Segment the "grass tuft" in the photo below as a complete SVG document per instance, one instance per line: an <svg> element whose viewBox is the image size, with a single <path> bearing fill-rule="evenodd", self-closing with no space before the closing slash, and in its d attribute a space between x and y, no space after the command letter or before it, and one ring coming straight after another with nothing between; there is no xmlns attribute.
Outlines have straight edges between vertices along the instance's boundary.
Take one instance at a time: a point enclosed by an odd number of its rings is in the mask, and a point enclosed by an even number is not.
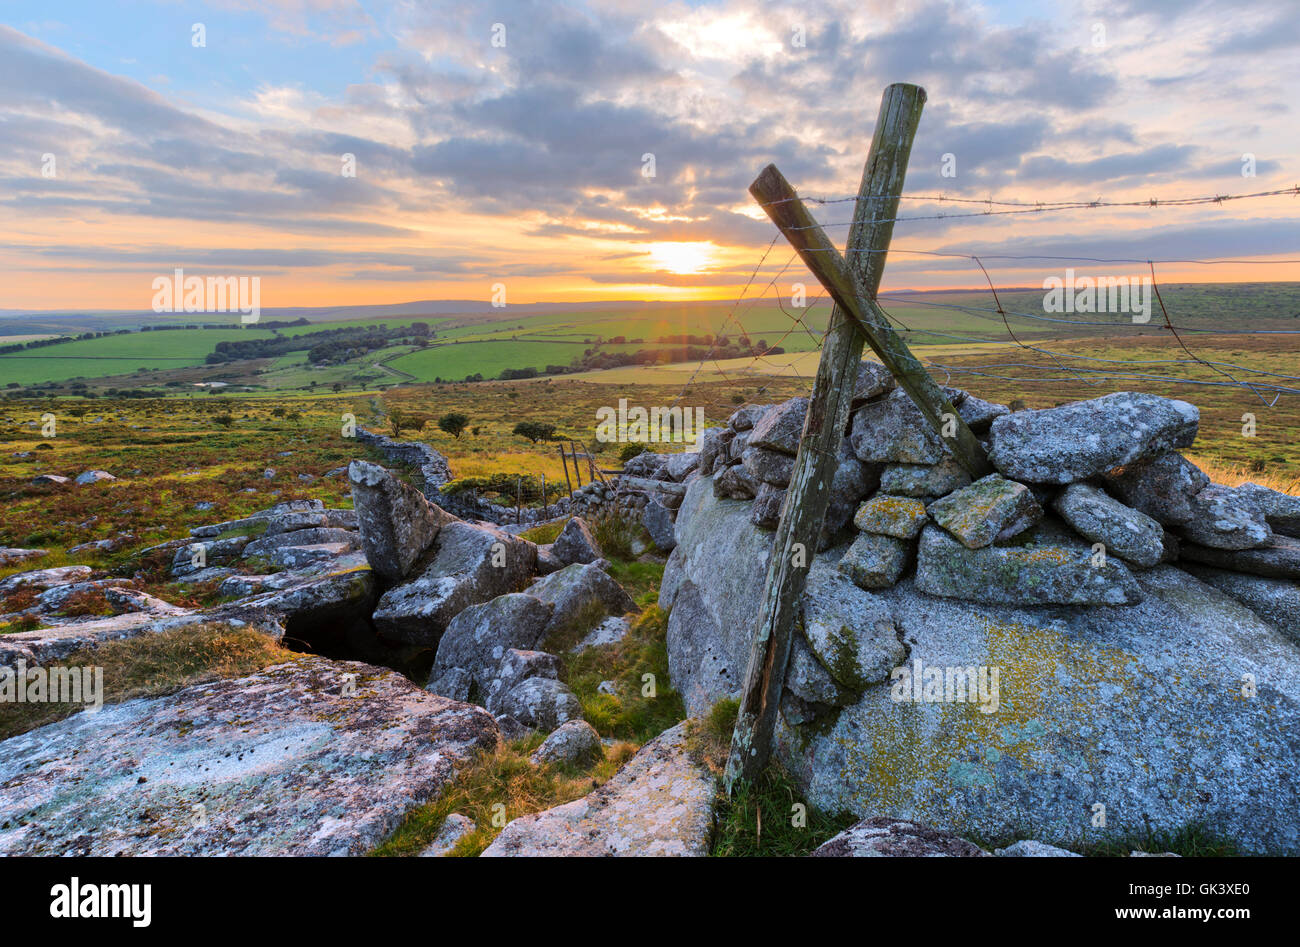
<svg viewBox="0 0 1300 947"><path fill-rule="evenodd" d="M591 792L610 779L638 749L631 743L620 743L607 749L605 759L586 769L550 764L536 767L528 756L543 740L542 734L533 734L523 739L502 745L494 752L483 752L459 772L455 781L433 800L412 810L393 834L370 853L376 856L417 856L435 838L447 816L455 811L473 820L476 828L458 843L449 855L456 857L476 857L497 837L506 822L569 802Z"/></svg>
<svg viewBox="0 0 1300 947"><path fill-rule="evenodd" d="M97 648L77 651L57 663L61 667L102 667L104 704L172 693L184 687L214 680L251 674L263 668L300 657L261 633L249 628L235 628L218 622L184 627L103 644ZM0 741L64 718L82 709L79 705L48 703L0 703Z"/></svg>
<svg viewBox="0 0 1300 947"><path fill-rule="evenodd" d="M603 736L643 743L684 719L686 713L680 696L669 684L665 614L656 606L649 606L633 623L628 633L621 641L587 648L580 652L561 655L564 666L562 677L574 691L583 707L583 716ZM599 693L598 686L606 680L614 681L616 694Z"/></svg>
<svg viewBox="0 0 1300 947"><path fill-rule="evenodd" d="M753 783L738 781L730 798L720 788L717 806L717 830L712 855L722 857L742 857L805 856L858 820L850 814L831 815L818 810L808 803L784 769L774 762Z"/></svg>
<svg viewBox="0 0 1300 947"><path fill-rule="evenodd" d="M565 517L554 521L537 525L521 532L519 537L540 545L544 545L552 543L556 540L568 521Z"/></svg>

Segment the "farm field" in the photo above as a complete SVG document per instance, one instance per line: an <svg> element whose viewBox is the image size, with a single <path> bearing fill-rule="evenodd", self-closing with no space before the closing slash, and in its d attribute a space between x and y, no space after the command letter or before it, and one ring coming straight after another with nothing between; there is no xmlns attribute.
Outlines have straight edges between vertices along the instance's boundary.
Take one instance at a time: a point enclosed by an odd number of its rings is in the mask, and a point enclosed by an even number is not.
<svg viewBox="0 0 1300 947"><path fill-rule="evenodd" d="M91 387L142 388L161 391L172 381L187 385L212 380L267 390L304 390L337 384L357 388L398 383L499 376L503 370L568 365L589 350L608 353L663 349L660 338L722 336L739 342L741 325L755 350L780 347L788 354L768 356L756 370L805 373L809 361L788 356L816 352L831 310L827 301L812 295L805 310L792 310L787 299L779 304L770 296L727 303L688 303L668 306L544 311L506 309L496 313L335 320L285 328L178 329L155 334L133 333L57 344L0 357L4 383L22 386L100 379ZM1008 328L1023 342L1124 333L1140 339L1162 331L1163 314L1156 309L1149 323L1135 326L1128 315L1043 314L1041 289L1001 289L996 304L988 291L881 294L882 306L908 344L936 352L994 343L1015 347ZM1160 291L1172 320L1192 335L1228 331L1286 333L1300 328L1300 284L1175 284ZM298 336L327 329L407 326L426 322L434 333L427 347L397 346L367 353L344 364L308 365L304 350L277 357L268 364L253 359L207 366L203 361L219 341ZM622 383L646 376L663 382L694 370L685 364L681 368L657 365L607 369L606 381ZM722 359L709 370L733 371L751 359ZM0 319L0 328L27 325L27 319Z"/></svg>
<svg viewBox="0 0 1300 947"><path fill-rule="evenodd" d="M219 342L272 337L269 331L250 327L245 329L190 329L116 335L57 344L12 354L0 354L0 375L5 383L14 382L21 384L126 374L141 369L177 368L201 365Z"/></svg>

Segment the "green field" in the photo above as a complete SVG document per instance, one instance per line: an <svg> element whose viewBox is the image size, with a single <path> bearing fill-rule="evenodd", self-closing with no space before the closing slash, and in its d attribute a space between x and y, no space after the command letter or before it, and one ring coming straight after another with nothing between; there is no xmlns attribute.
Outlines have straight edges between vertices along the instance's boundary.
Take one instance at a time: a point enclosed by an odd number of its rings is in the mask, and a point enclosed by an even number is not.
<svg viewBox="0 0 1300 947"><path fill-rule="evenodd" d="M427 322L436 334L427 348L396 344L338 365L309 366L305 350L267 360L250 360L206 367L204 360L219 341L270 336L267 328L186 329L119 335L60 344L0 357L0 384L45 385L77 379L105 379L99 387L185 389L198 382L216 380L256 390L299 390L338 384L354 387L459 379L477 375L494 380L503 370L569 365L587 351L622 352L663 348L658 338L721 335L736 343L746 333L754 347L779 347L792 356L816 351L830 314L829 302L814 294L802 311L770 294L728 303L686 303L649 307L611 305L606 309L558 310L504 309L499 312L444 316L399 315L349 319L325 319L334 312L322 310L312 324L278 330L280 335L294 337L326 329L372 326L403 327L415 322ZM980 346L993 341L1014 345L1008 326L1021 342L1131 334L1135 341L1160 330L1164 313L1154 307L1149 325L1135 325L1129 315L1045 314L1041 289L1001 289L996 302L989 290L883 294L879 302L905 340L915 346ZM1300 283L1249 284L1176 284L1160 288L1171 319L1194 339L1198 333L1232 331L1294 331L1300 328ZM748 373L803 373L806 360L778 356L755 363L731 365ZM7 325L32 327L33 316L0 322L0 342ZM621 377L658 368L611 369Z"/></svg>
<svg viewBox="0 0 1300 947"><path fill-rule="evenodd" d="M189 329L115 335L94 339L74 341L0 356L0 381L23 384L127 374L142 369L167 369L201 365L219 342L271 337L268 330L250 329Z"/></svg>
<svg viewBox="0 0 1300 947"><path fill-rule="evenodd" d="M481 373L486 378L494 378L507 369L534 368L541 370L549 364L566 365L588 347L581 343L561 343L507 340L503 341L465 342L434 346L396 358L390 364L392 368L414 375L422 381L433 381L437 376L445 379L462 378L469 374Z"/></svg>

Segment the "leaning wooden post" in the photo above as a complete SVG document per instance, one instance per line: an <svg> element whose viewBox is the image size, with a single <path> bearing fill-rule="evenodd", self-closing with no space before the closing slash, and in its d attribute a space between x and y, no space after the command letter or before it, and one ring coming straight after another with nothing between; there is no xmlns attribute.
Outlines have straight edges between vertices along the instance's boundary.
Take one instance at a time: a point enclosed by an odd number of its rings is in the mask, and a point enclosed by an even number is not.
<svg viewBox="0 0 1300 947"><path fill-rule="evenodd" d="M838 450L846 428L864 342L852 319L837 304L832 311L794 468L771 555L765 589L724 778L729 792L738 778L753 781L768 762L792 636L794 620L823 525ZM894 84L885 89L863 174L847 246L860 290L873 297L878 289L902 189L911 148L926 96L922 88L907 84Z"/></svg>
<svg viewBox="0 0 1300 947"><path fill-rule="evenodd" d="M865 295L860 289L851 268L778 170L769 164L751 186L751 193L762 202L771 218L864 339L873 349L959 463L976 479L994 472L983 447L944 393L892 327L873 296Z"/></svg>

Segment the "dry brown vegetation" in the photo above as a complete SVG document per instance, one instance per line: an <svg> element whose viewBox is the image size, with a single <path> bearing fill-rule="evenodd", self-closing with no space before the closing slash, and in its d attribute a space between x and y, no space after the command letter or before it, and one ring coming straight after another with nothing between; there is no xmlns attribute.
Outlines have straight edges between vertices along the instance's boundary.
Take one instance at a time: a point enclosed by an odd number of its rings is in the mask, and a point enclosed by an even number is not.
<svg viewBox="0 0 1300 947"><path fill-rule="evenodd" d="M190 626L103 644L95 649L78 651L59 661L62 668L98 667L103 669L104 704L171 693L183 687L219 679L247 675L269 666L299 657L256 630L214 623ZM80 707L68 704L0 702L0 741L81 711Z"/></svg>

